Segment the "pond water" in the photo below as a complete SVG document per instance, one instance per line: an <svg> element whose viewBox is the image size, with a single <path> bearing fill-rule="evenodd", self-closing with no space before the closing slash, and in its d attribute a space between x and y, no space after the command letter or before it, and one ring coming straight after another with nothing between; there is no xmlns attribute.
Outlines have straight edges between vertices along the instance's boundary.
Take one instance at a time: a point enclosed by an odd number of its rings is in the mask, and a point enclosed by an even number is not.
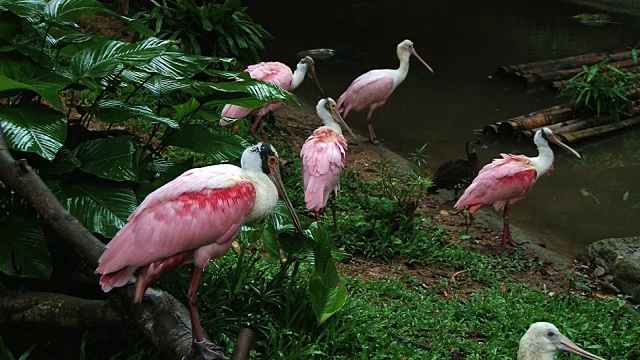
<svg viewBox="0 0 640 360"><path fill-rule="evenodd" d="M253 20L265 27L276 38L267 44L270 59L293 65L299 60L296 53L302 49L331 48L336 50L335 57L316 61L318 76L327 94L336 100L358 75L375 68L397 68L396 45L405 38L413 40L417 53L436 71L431 73L412 57L408 77L395 91L385 105L374 112L372 122L377 135L385 146L405 156L426 143L429 157L427 167L432 171L449 159L465 157L464 143L475 136L473 130L495 122L564 102L554 91L522 88L491 77L497 66L521 63L633 46L640 40L640 20L627 15L611 14L617 23L600 26L584 26L571 17L576 14L602 12L586 7L558 0L445 2L373 0L310 2L311 8L297 9L299 2L289 1L272 2L248 1L248 8ZM540 179L528 196L514 207L511 220L514 225L543 235L548 248L572 257L589 244L603 238L636 235L640 233L640 133L636 130L613 136L571 144L585 157L580 161L557 147L553 174ZM535 146L528 142L511 142L482 138L488 147L478 154L483 165L504 152L536 156ZM366 134L366 112L351 112L346 121L358 132ZM307 106L311 108L316 96L310 81L295 92Z"/></svg>

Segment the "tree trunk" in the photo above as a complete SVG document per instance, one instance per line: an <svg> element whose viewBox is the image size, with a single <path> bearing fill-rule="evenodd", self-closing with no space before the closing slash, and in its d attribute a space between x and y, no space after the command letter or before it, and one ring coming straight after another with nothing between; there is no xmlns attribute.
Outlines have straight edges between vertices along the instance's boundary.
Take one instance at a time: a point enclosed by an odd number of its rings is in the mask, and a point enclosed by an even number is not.
<svg viewBox="0 0 640 360"><path fill-rule="evenodd" d="M129 0L118 0L118 11L120 15L124 16L128 16L129 10Z"/></svg>

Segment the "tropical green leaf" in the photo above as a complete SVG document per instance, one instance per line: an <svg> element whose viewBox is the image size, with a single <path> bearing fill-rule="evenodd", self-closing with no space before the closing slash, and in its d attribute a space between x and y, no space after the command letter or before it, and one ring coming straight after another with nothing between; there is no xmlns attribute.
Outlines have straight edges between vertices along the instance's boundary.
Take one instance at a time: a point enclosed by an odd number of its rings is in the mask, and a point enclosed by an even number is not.
<svg viewBox="0 0 640 360"><path fill-rule="evenodd" d="M44 10L44 17L47 22L56 21L54 22L63 23L74 22L83 16L91 16L97 12L109 12L101 3L96 0L50 0L47 4Z"/></svg>
<svg viewBox="0 0 640 360"><path fill-rule="evenodd" d="M38 166L38 170L43 173L50 174L63 174L68 173L80 167L81 163L68 148L63 146L58 152L55 157L51 162L43 160Z"/></svg>
<svg viewBox="0 0 640 360"><path fill-rule="evenodd" d="M172 106L176 112L176 116L179 121L185 118L195 112L199 110L201 105L195 98L191 98L184 103Z"/></svg>
<svg viewBox="0 0 640 360"><path fill-rule="evenodd" d="M43 231L34 219L22 217L11 217L0 221L0 271L10 276L21 277L30 277L48 280L50 277L52 269L52 264L48 247Z"/></svg>
<svg viewBox="0 0 640 360"><path fill-rule="evenodd" d="M0 0L0 10L8 10L21 17L37 17L42 15L45 7L46 6L46 2L42 0Z"/></svg>
<svg viewBox="0 0 640 360"><path fill-rule="evenodd" d="M28 106L11 108L0 108L0 122L6 139L10 148L16 150L36 153L46 159L51 160L54 158L66 139L67 127L66 117L60 113L41 105Z"/></svg>
<svg viewBox="0 0 640 360"><path fill-rule="evenodd" d="M280 254L280 248L278 243L278 239L276 227L273 221L268 221L265 226L262 227L262 237L261 235L262 243L262 250L270 257L274 259L279 259L281 255ZM274 220L272 216L270 220Z"/></svg>
<svg viewBox="0 0 640 360"><path fill-rule="evenodd" d="M136 190L136 195L140 202L149 194L193 167L194 161L193 156L184 161L179 163L172 163L163 158L157 159L150 164L148 171L155 179L151 182L142 182Z"/></svg>
<svg viewBox="0 0 640 360"><path fill-rule="evenodd" d="M222 83L200 82L192 84L192 92L197 96L209 96L221 92L240 92L249 93L257 99L267 102L272 102L280 100L289 101L299 106L297 98L289 92L272 83L250 79L252 80L224 82Z"/></svg>
<svg viewBox="0 0 640 360"><path fill-rule="evenodd" d="M0 60L0 94L5 94L25 90L30 90L40 95L57 109L62 110L63 108L58 92L67 86L71 81L49 70L37 66L28 61L17 59L11 59L7 57Z"/></svg>
<svg viewBox="0 0 640 360"><path fill-rule="evenodd" d="M125 121L135 116L139 116L153 122L158 122L163 123L172 128L178 128L179 126L175 120L168 118L155 115L151 109L146 106L140 106L130 105L117 100L101 100L93 107L90 110L97 118L106 123L117 123Z"/></svg>
<svg viewBox="0 0 640 360"><path fill-rule="evenodd" d="M136 148L133 136L120 136L112 138L104 138L88 141L79 145L74 150L74 155L81 163L80 169L84 171L105 179L117 181L134 181L138 178L133 161Z"/></svg>
<svg viewBox="0 0 640 360"><path fill-rule="evenodd" d="M312 238L317 242L314 249L315 266L315 270L309 281L309 291L312 307L317 319L319 325L325 321L332 315L343 307L347 299L347 292L345 284L341 281L331 254L331 247L332 243L326 228L315 221L306 232Z"/></svg>
<svg viewBox="0 0 640 360"><path fill-rule="evenodd" d="M216 162L221 163L236 160L241 156L243 152L250 144L240 137L236 135L223 135L215 134L202 124L187 124L182 126L180 130L176 131L171 137L169 141L169 145L180 147L208 155Z"/></svg>
<svg viewBox="0 0 640 360"><path fill-rule="evenodd" d="M157 73L170 78L177 79L181 79L190 78L199 73L212 63L215 59L210 57L197 55L188 55L181 52L168 51L160 55L155 57L147 63L141 64L137 67L140 69L152 73Z"/></svg>
<svg viewBox="0 0 640 360"><path fill-rule="evenodd" d="M119 65L136 66L143 66L162 54L171 45L171 41L156 39L158 38L147 38L143 42L131 44L124 42L113 40L108 41L98 46L85 49L77 53L71 58L70 65L71 73L75 80L79 80L86 77L93 78L104 77L113 73Z"/></svg>
<svg viewBox="0 0 640 360"><path fill-rule="evenodd" d="M150 79L149 81L145 82L143 86L152 93L155 97L161 97L165 96L174 91L184 89L190 86L193 81L186 79L181 79L179 80L162 76L157 75Z"/></svg>
<svg viewBox="0 0 640 360"><path fill-rule="evenodd" d="M125 224L129 215L134 211L138 204L135 194L130 187L122 183L101 181L97 182L80 181L69 184L56 182L48 184L52 191L66 210L78 219L82 225L92 232L101 234L107 237L113 237Z"/></svg>

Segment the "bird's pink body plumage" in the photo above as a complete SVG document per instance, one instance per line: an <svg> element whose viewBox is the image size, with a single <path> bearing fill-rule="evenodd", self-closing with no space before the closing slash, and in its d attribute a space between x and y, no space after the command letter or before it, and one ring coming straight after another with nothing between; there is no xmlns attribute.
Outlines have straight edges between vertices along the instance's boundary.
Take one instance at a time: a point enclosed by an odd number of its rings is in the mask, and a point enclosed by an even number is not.
<svg viewBox="0 0 640 360"><path fill-rule="evenodd" d="M314 211L317 215L326 205L328 198L332 191L337 192L339 189L339 180L342 172L345 166L347 149L347 143L344 137L331 127L327 126L322 126L315 130L305 142L301 150L300 155L302 159L302 173L305 196L305 204L307 209Z"/></svg>
<svg viewBox="0 0 640 360"><path fill-rule="evenodd" d="M368 118L370 118L373 110L383 105L391 95L396 86L394 82L393 73L394 70L386 69L382 70L372 70L360 76L353 81L349 87L339 98L337 102L338 110L346 117L350 110L360 111L366 108L369 108Z"/></svg>
<svg viewBox="0 0 640 360"><path fill-rule="evenodd" d="M253 79L272 83L289 92L293 78L293 74L290 68L285 64L278 62L262 62L248 66L246 70L252 79ZM266 115L269 111L276 111L281 105L280 101L255 109L249 109L234 105L225 105L222 111L222 116L234 119L240 119L249 116L257 115L262 116ZM227 121L221 120L221 125L226 125Z"/></svg>
<svg viewBox="0 0 640 360"><path fill-rule="evenodd" d="M472 183L456 203L454 208L463 209L468 206L468 212L473 213L482 208L492 206L497 210L504 210L506 203L512 205L522 199L531 189L535 183L538 177L537 172L529 157L519 155L501 154L502 159L494 159L492 163L488 164L482 168Z"/></svg>
<svg viewBox="0 0 640 360"><path fill-rule="evenodd" d="M164 267L174 268L192 259L198 267L204 268L211 259L218 257L225 253L254 205L256 197L256 192L250 180L243 175L241 169L232 165L215 165L188 171L150 194L130 216L127 223L109 243L99 262L96 272L102 274L100 282L104 291L125 285L138 268L143 268L138 273L136 299L141 300L147 287L165 271Z"/></svg>

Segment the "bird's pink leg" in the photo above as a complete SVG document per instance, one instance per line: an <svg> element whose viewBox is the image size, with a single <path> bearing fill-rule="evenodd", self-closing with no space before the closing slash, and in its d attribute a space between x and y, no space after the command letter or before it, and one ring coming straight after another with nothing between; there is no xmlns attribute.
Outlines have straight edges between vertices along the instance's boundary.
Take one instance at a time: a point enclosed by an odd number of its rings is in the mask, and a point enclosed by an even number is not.
<svg viewBox="0 0 640 360"><path fill-rule="evenodd" d="M371 106L369 109L369 111L367 117L367 122L369 133L370 140L372 143L376 144L378 143L375 133L371 124L371 119L373 111L375 108L375 106Z"/></svg>
<svg viewBox="0 0 640 360"><path fill-rule="evenodd" d="M257 115L255 120L251 128L250 129L250 133L254 139L258 142L264 141L260 139L259 139L256 133L258 126L260 126L262 132L263 138L264 136L264 130L261 123L262 119L262 115Z"/></svg>
<svg viewBox="0 0 640 360"><path fill-rule="evenodd" d="M209 360L222 359L226 359L222 352L223 349L210 343L206 342L199 318L196 304L197 298L197 290L203 269L196 266L194 266L188 290L188 298L190 314L192 326L193 342L189 352L183 359L193 359L196 352L200 353L203 359Z"/></svg>
<svg viewBox="0 0 640 360"><path fill-rule="evenodd" d="M513 241L512 236L510 230L509 217L511 209L511 205L508 201L505 205L503 218L504 222L502 242L502 246L506 248L509 246L516 247L520 247L527 242L517 242Z"/></svg>
<svg viewBox="0 0 640 360"><path fill-rule="evenodd" d="M334 190L332 193L332 209L334 225L334 234L337 234L338 232L337 218L336 205L336 194Z"/></svg>

